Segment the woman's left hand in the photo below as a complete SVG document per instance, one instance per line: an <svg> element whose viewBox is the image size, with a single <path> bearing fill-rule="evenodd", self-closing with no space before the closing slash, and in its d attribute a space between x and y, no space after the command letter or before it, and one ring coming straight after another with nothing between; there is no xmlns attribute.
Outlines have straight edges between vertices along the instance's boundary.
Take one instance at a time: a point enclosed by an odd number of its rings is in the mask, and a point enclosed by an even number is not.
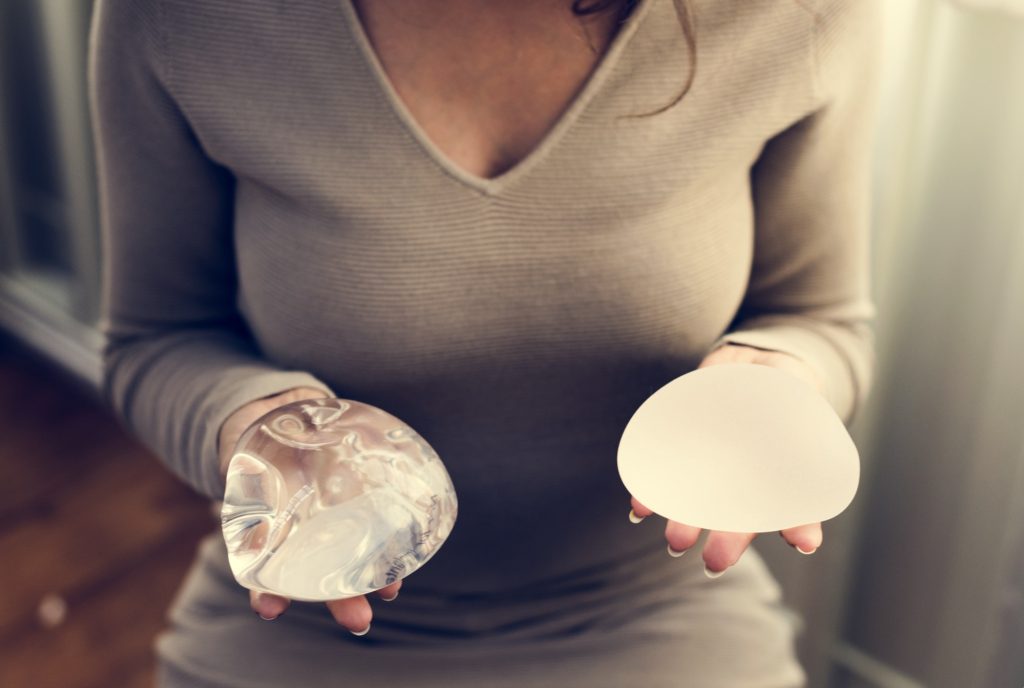
<svg viewBox="0 0 1024 688"><path fill-rule="evenodd" d="M726 344L709 353L697 368L723 363L751 363L767 365L791 372L807 382L820 392L824 389L815 371L801 360L789 354L733 344ZM737 562L756 534L710 530L702 552L706 575L713 578L720 575ZM792 546L803 554L811 554L821 545L823 537L821 522L798 526L780 531L780 535ZM696 544L701 532L700 528L669 520L665 532L669 553L677 557ZM654 513L635 498L631 497L632 510L629 515L634 524Z"/></svg>

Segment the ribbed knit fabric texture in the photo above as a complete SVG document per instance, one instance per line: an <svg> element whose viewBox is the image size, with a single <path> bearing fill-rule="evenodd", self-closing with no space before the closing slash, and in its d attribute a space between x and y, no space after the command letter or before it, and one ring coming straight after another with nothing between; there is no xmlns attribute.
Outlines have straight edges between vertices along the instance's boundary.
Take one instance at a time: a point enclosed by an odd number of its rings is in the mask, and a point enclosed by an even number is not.
<svg viewBox="0 0 1024 688"><path fill-rule="evenodd" d="M659 387L693 369L710 350L726 341L790 353L809 363L825 382L827 399L847 422L862 404L871 382L873 305L868 294L869 158L878 83L878 0L694 1L698 58L693 87L675 107L652 117L623 118L657 109L679 93L692 66L672 0L642 0L576 98L536 149L495 180L468 175L439 152L396 98L347 1L99 0L91 37L90 89L99 162L104 269L102 308L106 397L120 419L182 479L212 499L223 495L215 436L227 415L249 401L303 385L379 406L410 424L439 452L458 490L460 518L443 550L405 583L435 595L490 595L558 580L665 545L660 530L627 523L628 497L615 470L618 438L634 410Z"/></svg>

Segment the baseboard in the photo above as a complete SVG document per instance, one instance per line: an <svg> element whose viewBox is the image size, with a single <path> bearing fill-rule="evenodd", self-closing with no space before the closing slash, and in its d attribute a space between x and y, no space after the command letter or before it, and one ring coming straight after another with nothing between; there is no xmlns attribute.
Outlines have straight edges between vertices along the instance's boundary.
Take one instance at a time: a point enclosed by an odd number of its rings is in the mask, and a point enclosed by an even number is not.
<svg viewBox="0 0 1024 688"><path fill-rule="evenodd" d="M872 688L926 688L925 684L907 675L851 645L843 643L834 646L830 654L834 666L856 677Z"/></svg>

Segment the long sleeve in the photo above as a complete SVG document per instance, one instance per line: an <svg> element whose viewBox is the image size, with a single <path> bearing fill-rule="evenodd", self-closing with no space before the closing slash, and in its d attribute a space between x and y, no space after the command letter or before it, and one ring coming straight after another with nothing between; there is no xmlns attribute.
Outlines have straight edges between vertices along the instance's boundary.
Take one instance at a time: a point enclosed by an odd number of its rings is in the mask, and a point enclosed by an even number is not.
<svg viewBox="0 0 1024 688"><path fill-rule="evenodd" d="M176 106L163 64L159 2L99 0L90 33L89 96L97 152L104 270L102 288L100 328L106 339L103 351L103 396L121 422L180 478L208 497L221 498L224 486L218 470L217 433L226 416L249 401L303 385L333 393L327 385L307 372L283 369L262 356L235 304L236 280L232 235L234 175L205 156L181 110Z"/></svg>
<svg viewBox="0 0 1024 688"><path fill-rule="evenodd" d="M751 171L751 189L755 210L755 251L747 293L730 327L710 348L733 343L789 353L805 361L819 373L827 400L845 422L850 422L865 400L873 379L875 306L871 299L869 273L870 201L870 158L878 95L881 19L878 0L821 0L816 18L814 78L821 106L767 142Z"/></svg>

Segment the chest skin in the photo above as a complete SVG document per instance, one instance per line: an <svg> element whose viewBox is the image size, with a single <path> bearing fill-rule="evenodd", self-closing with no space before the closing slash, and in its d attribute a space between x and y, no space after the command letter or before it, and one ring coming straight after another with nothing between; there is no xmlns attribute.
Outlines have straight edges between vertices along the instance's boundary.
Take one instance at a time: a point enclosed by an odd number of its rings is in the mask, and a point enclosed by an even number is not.
<svg viewBox="0 0 1024 688"><path fill-rule="evenodd" d="M504 409L480 410L496 400L518 410L534 379L552 398L564 392L564 410L576 409L582 378L608 385L587 398L624 403L623 384L635 390L637 404L650 387L690 367L732 319L746 286L753 245L753 216L748 173L767 137L806 113L809 92L808 21L773 4L761 5L739 25L725 7L720 18L730 32L708 30L714 2L706 6L701 68L684 104L654 117L625 119L624 114L650 112L675 96L687 71L687 51L671 0L641 3L605 48L612 50L631 25L635 33L611 62L599 62L583 38L570 30L561 36L599 79L573 117L559 116L542 155L530 155L492 185L452 174L451 166L423 146L379 82L344 4L333 0L300 4L269 0L258 14L234 4L213 4L202 17L169 0L166 9L177 26L166 47L168 85L207 156L230 169L236 179L232 240L238 276L238 306L263 354L278 364L309 370L344 394L415 414L425 388L451 401L441 418L504 417ZM507 93L492 72L454 94L422 101L450 113L464 112L476 126L454 131L476 142L493 102L527 100L528 87ZM447 34L419 34L424 57L451 70L488 74L470 55L515 57L513 38L493 38L504 50L475 50L489 35L453 30L460 43L450 49ZM738 55L729 39L766 21L782 22L799 41L772 40ZM553 70L562 40L551 39L518 57L546 84L530 53ZM469 152L491 156L514 137L493 133ZM555 14L534 15L534 24L519 22L519 35L560 25ZM420 127L444 142L421 110ZM413 54L411 69L438 74ZM490 88L471 108L474 88ZM403 74L391 67L397 92Z"/></svg>
<svg viewBox="0 0 1024 688"><path fill-rule="evenodd" d="M490 179L512 168L535 148L580 91L619 29L616 6L594 14L577 16L572 13L571 0L498 3L475 0L448 0L442 3L424 3L413 0L352 0L363 28L394 90L427 136L452 163L474 176Z"/></svg>

